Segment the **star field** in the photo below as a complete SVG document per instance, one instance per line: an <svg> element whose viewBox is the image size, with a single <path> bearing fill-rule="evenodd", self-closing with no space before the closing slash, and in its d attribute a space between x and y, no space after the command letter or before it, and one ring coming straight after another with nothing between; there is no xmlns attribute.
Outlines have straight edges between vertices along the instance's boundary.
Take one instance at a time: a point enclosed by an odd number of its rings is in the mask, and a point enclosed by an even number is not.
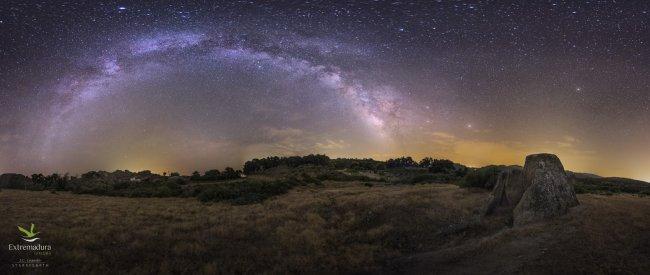
<svg viewBox="0 0 650 275"><path fill-rule="evenodd" d="M519 164L525 154L545 151L558 154L569 170L650 180L650 114L649 3L641 1L436 1L186 1L159 3L137 1L63 2L5 2L0 10L0 172L72 172L119 169L187 172L238 165L253 157L321 153L336 157L370 157L381 159L403 155L444 157L473 166L492 164Z"/></svg>

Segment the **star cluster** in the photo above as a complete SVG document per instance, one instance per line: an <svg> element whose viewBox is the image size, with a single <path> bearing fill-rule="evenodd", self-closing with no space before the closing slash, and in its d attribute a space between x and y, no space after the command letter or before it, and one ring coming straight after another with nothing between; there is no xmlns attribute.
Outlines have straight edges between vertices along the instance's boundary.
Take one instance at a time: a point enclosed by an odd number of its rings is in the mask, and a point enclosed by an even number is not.
<svg viewBox="0 0 650 275"><path fill-rule="evenodd" d="M545 150L560 155L568 169L650 180L647 168L650 163L650 66L648 40L649 3L645 1L439 1L192 1L146 3L141 1L57 2L7 2L0 7L0 172L73 172L120 169L186 172L239 165L249 157L321 153L336 157L370 157L381 159L403 155L444 157L473 166L495 163L519 164L524 155Z"/></svg>

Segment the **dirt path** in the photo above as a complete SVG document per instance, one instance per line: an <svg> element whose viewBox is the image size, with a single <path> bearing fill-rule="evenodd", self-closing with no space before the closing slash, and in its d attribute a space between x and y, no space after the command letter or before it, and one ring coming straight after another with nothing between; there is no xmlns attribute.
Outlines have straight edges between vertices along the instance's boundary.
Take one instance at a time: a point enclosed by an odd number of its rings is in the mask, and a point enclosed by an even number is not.
<svg viewBox="0 0 650 275"><path fill-rule="evenodd" d="M581 205L572 209L568 215L546 222L523 227L505 228L491 235L479 238L469 239L461 244L442 248L438 250L417 254L401 259L399 273L416 274L506 274L525 273L530 274L567 273L618 273L647 274L650 267L650 237L647 233L650 228L650 198L627 195L608 196L580 195Z"/></svg>
<svg viewBox="0 0 650 275"><path fill-rule="evenodd" d="M534 261L545 254L548 248L556 242L555 237L559 228L552 229L542 225L534 225L523 228L510 228L504 229L491 236L469 240L460 245L446 248L440 250L413 255L405 259L405 269L401 271L410 274L442 273L453 274L509 274L521 272L525 264Z"/></svg>

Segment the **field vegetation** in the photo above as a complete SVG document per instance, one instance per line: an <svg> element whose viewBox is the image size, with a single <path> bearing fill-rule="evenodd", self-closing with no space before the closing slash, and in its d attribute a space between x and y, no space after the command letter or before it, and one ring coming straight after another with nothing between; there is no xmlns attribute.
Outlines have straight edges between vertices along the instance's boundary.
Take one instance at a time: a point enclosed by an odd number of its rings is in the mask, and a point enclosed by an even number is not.
<svg viewBox="0 0 650 275"><path fill-rule="evenodd" d="M650 243L646 233L650 226L649 183L625 179L607 178L569 172L569 179L580 195L581 206L571 212L572 217L522 228L511 228L511 219L501 216L482 217L483 208L500 172L515 166L493 166L470 168L450 161L426 158L417 163L409 157L379 161L368 159L331 159L323 154L302 157L273 157L248 161L242 171L229 168L184 176L174 173L160 175L147 171L92 171L79 176L34 174L30 178L19 174L0 174L0 214L0 235L3 243L16 241L15 224L36 223L42 230L42 238L56 248L50 257L51 272L116 273L349 273L382 272L517 273L528 270L544 270L554 273L564 270L581 273L637 273L647 269ZM3 264L13 261L15 256L3 250L0 259ZM607 232L619 232L617 239L627 246L621 248ZM634 195L602 196L629 192ZM571 261L566 261L566 251L571 251ZM551 238L558 234L562 235L561 242ZM626 228L610 228L617 224L624 224ZM593 249L609 250L606 254Z"/></svg>
<svg viewBox="0 0 650 275"><path fill-rule="evenodd" d="M43 191L3 190L0 194L0 240L3 244L20 241L15 224L37 224L41 239L53 247L52 254L44 257L50 264L47 273L152 273L161 274L184 273L214 274L249 273L363 273L367 272L410 273L519 273L534 270L539 272L602 273L642 273L650 268L648 260L650 243L646 233L650 226L650 198L631 195L604 196L588 194L579 196L581 204L567 216L545 223L513 228L501 217L480 218L480 210L490 191L478 188L461 188L450 184L385 185L367 186L351 182L327 182L320 186L301 185L257 203L243 205L224 202L203 203L193 198L127 198ZM0 252L0 269L12 271L6 264L14 261L17 255Z"/></svg>
<svg viewBox="0 0 650 275"><path fill-rule="evenodd" d="M435 247L461 237L462 233L475 226L474 213L485 195L447 185L385 186L369 188L359 184L350 184L346 187L325 186L299 186L282 195L255 204L205 203L189 198L129 198L85 195L62 192L7 190L0 191L0 210L3 214L0 229L3 243L13 241L18 237L14 223L22 224L35 223L42 232L40 237L53 246L50 272L153 273L272 273L303 272L314 273L375 271L385 267L390 268L392 259ZM0 263L11 262L10 255L0 255Z"/></svg>
<svg viewBox="0 0 650 275"><path fill-rule="evenodd" d="M444 159L425 158L417 162L410 157L401 157L384 161L369 159L332 159L324 155L309 155L288 157L271 157L250 160L245 163L241 171L228 167L223 170L212 169L201 173L197 171L186 177L174 172L161 175L146 171L135 172L119 170L113 172L99 171L91 171L78 176L54 174L49 175L35 174L29 177L18 174L0 174L0 188L31 190L68 191L72 193L127 197L195 197L202 202L215 201L224 201L235 204L258 203L269 198L283 194L298 186L321 186L325 183L344 182L367 186L429 184L452 183L465 188L479 188L491 190L496 183L499 173L505 169L517 168L514 166L493 165L479 168L472 168ZM578 193L596 193L600 194L629 193L644 195L650 194L650 184L640 181L616 178L603 178L586 174L570 173L570 182Z"/></svg>
<svg viewBox="0 0 650 275"><path fill-rule="evenodd" d="M3 174L0 178L0 188L31 190L69 191L73 193L112 196L135 197L196 197L203 202L212 201L225 201L236 204L256 203L277 195L284 194L296 186L321 185L325 182L354 182L369 186L384 184L444 183L456 180L466 172L466 167L447 160L427 158L418 163L407 157L378 161L370 159L331 159L323 154L291 157L271 157L260 159L254 159L245 163L242 171L228 167L221 171L214 169L206 171L202 174L197 171L188 176L182 176L176 172L160 175L147 171L134 172L119 170L113 172L99 171L92 171L76 176L54 174L50 175L35 174L29 177L18 174Z"/></svg>

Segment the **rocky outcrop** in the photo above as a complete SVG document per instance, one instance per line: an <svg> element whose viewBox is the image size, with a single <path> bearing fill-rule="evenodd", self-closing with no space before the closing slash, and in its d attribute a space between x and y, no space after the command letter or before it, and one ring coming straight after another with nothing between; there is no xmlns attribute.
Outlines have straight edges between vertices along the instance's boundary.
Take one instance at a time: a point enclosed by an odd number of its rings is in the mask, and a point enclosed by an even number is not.
<svg viewBox="0 0 650 275"><path fill-rule="evenodd" d="M578 205L578 200L572 187L568 182L562 163L557 156L550 154L527 155L524 168L510 168L500 172L496 185L485 209L486 214L505 211L512 214L514 225L520 225L566 214L569 208Z"/></svg>
<svg viewBox="0 0 650 275"><path fill-rule="evenodd" d="M499 173L492 193L485 210L485 214L491 214L498 210L512 211L517 204L526 189L523 178L523 173L521 167L509 167Z"/></svg>
<svg viewBox="0 0 650 275"><path fill-rule="evenodd" d="M527 156L524 168L524 181L529 185L514 210L513 215L515 226L566 214L570 208L579 204L575 193L571 185L568 184L567 177L562 164L557 156L550 154L539 154Z"/></svg>

